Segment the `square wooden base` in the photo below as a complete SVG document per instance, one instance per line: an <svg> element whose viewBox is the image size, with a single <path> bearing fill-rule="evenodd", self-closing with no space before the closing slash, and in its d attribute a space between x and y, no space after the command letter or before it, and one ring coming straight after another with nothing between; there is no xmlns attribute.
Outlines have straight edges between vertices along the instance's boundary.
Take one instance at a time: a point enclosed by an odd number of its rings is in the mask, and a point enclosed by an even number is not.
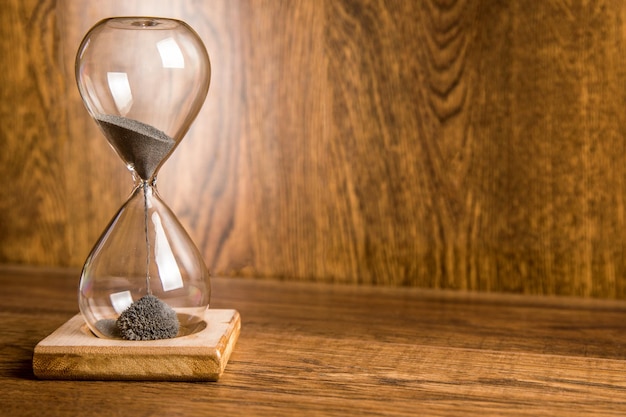
<svg viewBox="0 0 626 417"><path fill-rule="evenodd" d="M239 313L235 310L208 309L205 316L206 325L204 329L190 335L169 339L150 341L132 341L97 338L88 328L80 314L75 316L39 343L34 349L33 368L35 375L42 379L87 380L112 380L217 381L223 372L240 333L241 321Z"/></svg>

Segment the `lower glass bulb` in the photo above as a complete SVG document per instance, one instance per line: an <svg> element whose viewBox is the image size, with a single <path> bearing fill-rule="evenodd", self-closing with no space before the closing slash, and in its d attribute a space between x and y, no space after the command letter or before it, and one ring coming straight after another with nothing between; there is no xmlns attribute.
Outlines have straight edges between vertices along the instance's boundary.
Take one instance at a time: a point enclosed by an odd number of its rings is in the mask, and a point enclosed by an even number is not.
<svg viewBox="0 0 626 417"><path fill-rule="evenodd" d="M128 200L117 213L91 252L83 268L79 288L79 303L80 309L90 329L99 337L138 340L152 340L187 335L199 330L204 325L204 313L209 306L210 292L210 280L208 271L198 250L182 226L172 212L160 198L156 189L156 179L150 184L140 179Z"/></svg>

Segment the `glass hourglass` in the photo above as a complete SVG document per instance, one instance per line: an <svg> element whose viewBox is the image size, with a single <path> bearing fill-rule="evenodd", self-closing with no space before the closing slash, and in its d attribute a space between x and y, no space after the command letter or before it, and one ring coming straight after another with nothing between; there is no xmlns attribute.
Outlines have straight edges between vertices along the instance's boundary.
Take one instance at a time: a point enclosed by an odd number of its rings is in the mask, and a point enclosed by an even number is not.
<svg viewBox="0 0 626 417"><path fill-rule="evenodd" d="M138 340L155 340L187 335L201 329L204 324L204 314L209 305L210 287L209 273L200 253L176 217L160 197L156 188L156 178L160 167L180 142L201 108L209 88L210 64L206 49L197 34L185 23L174 19L143 17L120 17L101 20L85 35L77 54L75 68L78 87L85 106L117 154L131 171L134 185L131 195L115 215L87 258L82 271L79 288L79 305L81 313L92 332L99 337Z"/></svg>

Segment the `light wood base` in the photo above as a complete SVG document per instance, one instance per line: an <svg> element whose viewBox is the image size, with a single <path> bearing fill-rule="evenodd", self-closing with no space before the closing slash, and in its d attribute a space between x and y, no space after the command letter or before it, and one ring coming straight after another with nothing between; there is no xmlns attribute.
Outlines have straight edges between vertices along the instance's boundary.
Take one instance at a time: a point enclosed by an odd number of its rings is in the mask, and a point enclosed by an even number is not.
<svg viewBox="0 0 626 417"><path fill-rule="evenodd" d="M35 346L33 360L33 372L40 379L92 380L152 380L217 381L223 372L240 333L241 321L239 313L235 310L223 310L209 309L204 317L207 325L204 329L190 335L169 339L150 341L130 341L98 338L90 332L80 314L75 316Z"/></svg>

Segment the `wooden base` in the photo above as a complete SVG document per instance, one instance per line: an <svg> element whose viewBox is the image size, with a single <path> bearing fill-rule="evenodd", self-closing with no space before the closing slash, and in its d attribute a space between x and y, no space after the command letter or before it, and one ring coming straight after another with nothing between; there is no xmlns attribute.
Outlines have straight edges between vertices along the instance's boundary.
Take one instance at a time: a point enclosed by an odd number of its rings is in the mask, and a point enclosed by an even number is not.
<svg viewBox="0 0 626 417"><path fill-rule="evenodd" d="M241 321L239 313L235 310L208 310L205 316L206 328L190 335L169 339L150 341L130 341L98 338L89 330L80 314L75 316L34 347L33 368L36 377L43 379L87 380L112 380L217 381L223 372L240 333Z"/></svg>

